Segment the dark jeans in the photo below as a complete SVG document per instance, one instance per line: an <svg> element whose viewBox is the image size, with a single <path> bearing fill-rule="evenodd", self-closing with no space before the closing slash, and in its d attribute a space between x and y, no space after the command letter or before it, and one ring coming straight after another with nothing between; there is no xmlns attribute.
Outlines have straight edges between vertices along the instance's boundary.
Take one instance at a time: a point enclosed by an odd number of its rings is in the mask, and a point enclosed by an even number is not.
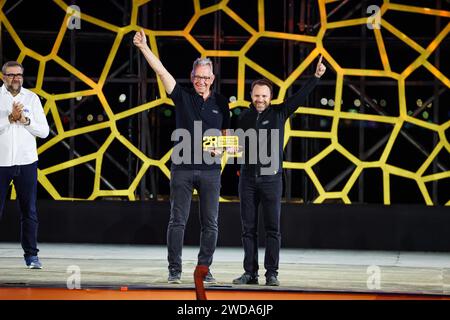
<svg viewBox="0 0 450 320"><path fill-rule="evenodd" d="M13 181L16 191L19 207L21 214L20 218L21 224L21 243L25 257L36 256L38 252L37 245L38 220L36 208L37 178L37 162L31 163L33 164L8 167L0 167L0 218L1 218L4 206L11 181Z"/></svg>
<svg viewBox="0 0 450 320"><path fill-rule="evenodd" d="M272 275L278 276L279 259L279 255L281 243L280 224L280 220L282 189L282 175L279 173L275 175L257 176L259 177L241 174L239 182L240 207L242 224L242 241L244 249L244 271L253 275L257 275L259 267L258 264L258 210L259 204L261 204L264 222L265 232L265 253L264 266L266 270L266 277Z"/></svg>
<svg viewBox="0 0 450 320"><path fill-rule="evenodd" d="M200 246L200 250L198 256L198 265L204 265L209 266L212 264L213 256L216 246L218 234L218 216L220 188L220 170L172 170L170 184L170 201L171 207L170 218L168 226L167 237L168 254L169 270L182 272L182 251L185 227L188 220L193 189L195 188L198 192L199 198L199 217L201 229Z"/></svg>

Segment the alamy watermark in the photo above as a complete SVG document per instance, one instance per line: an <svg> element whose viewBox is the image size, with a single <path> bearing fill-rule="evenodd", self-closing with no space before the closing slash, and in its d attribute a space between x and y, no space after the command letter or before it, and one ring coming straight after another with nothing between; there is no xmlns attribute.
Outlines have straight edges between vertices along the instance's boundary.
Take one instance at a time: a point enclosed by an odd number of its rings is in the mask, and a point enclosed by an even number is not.
<svg viewBox="0 0 450 320"><path fill-rule="evenodd" d="M368 5L366 12L367 14L371 14L372 15L367 18L367 28L371 30L376 29L380 29L381 25L381 18L380 7L376 5L370 5L369 7Z"/></svg>
<svg viewBox="0 0 450 320"><path fill-rule="evenodd" d="M240 129L235 130L231 129L227 130L230 141L238 141L242 144L238 146L244 153L242 157L229 157L227 163L248 164L261 164L261 175L272 175L278 171L280 163L279 149L280 147L280 133L278 129L251 129L246 130ZM171 157L172 163L177 164L220 164L222 160L220 156L213 152L206 152L204 151L216 143L221 136L221 131L217 129L208 129L203 132L201 121L194 121L194 133L192 138L191 132L186 129L178 129L174 130L171 136L172 141L177 142L174 147ZM248 154L245 153L247 149L248 145Z"/></svg>
<svg viewBox="0 0 450 320"><path fill-rule="evenodd" d="M81 29L81 12L80 7L75 5L72 5L66 8L66 14L70 15L70 17L67 21L67 28L70 30L79 29L77 30Z"/></svg>
<svg viewBox="0 0 450 320"><path fill-rule="evenodd" d="M81 289L81 270L79 266L75 265L71 265L67 267L67 269L66 273L70 274L66 282L67 288L70 290L77 289Z"/></svg>
<svg viewBox="0 0 450 320"><path fill-rule="evenodd" d="M373 265L371 265L367 267L366 273L369 275L366 282L367 288L370 290L380 290L381 288L381 270L379 266Z"/></svg>

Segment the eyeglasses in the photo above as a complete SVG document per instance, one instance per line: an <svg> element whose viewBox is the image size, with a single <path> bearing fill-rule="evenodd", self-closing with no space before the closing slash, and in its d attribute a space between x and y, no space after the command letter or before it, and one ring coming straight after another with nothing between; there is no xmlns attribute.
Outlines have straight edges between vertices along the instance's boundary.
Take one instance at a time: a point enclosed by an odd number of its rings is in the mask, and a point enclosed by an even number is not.
<svg viewBox="0 0 450 320"><path fill-rule="evenodd" d="M23 74L4 74L4 76L10 78L15 79L13 78L21 79L23 78Z"/></svg>
<svg viewBox="0 0 450 320"><path fill-rule="evenodd" d="M195 75L193 76L194 80L198 81L202 81L202 80L206 82L210 80L212 78L208 76L201 76Z"/></svg>

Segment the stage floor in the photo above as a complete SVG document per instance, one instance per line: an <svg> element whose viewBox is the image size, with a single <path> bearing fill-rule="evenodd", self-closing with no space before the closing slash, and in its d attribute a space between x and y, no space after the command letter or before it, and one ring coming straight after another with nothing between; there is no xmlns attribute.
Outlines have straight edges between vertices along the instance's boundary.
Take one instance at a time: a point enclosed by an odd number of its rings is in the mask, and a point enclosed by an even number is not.
<svg viewBox="0 0 450 320"><path fill-rule="evenodd" d="M347 293L437 295L450 296L450 253L329 250L281 249L279 277L281 287L265 287L263 263L264 251L260 249L260 285L232 285L232 280L243 272L242 268L243 250L239 248L229 248L219 247L216 251L211 271L219 283L207 286L207 292L212 295L214 291L244 291L253 292L255 296L261 294L268 299L274 299L277 293ZM101 289L129 291L134 290L163 290L168 295L160 295L161 300L169 298L171 290L185 291L189 293L188 297L195 297L193 275L198 247L185 247L183 251L183 267L182 284L167 284L167 275L166 248L162 246L128 245L70 244L41 243L39 256L44 266L43 270L30 270L25 267L22 256L22 250L19 243L0 243L0 299L7 298L1 289L28 288L66 289L68 284L76 284L73 270L79 270L81 289Z"/></svg>

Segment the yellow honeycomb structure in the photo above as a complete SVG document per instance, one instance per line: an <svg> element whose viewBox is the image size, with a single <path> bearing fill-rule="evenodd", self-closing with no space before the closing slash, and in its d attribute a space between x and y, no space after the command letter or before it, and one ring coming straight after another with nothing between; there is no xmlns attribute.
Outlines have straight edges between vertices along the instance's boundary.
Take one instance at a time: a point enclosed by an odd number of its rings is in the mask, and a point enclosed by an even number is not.
<svg viewBox="0 0 450 320"><path fill-rule="evenodd" d="M420 67L424 67L450 89L450 80L427 59L450 32L450 22L444 28L425 49L383 18L385 13L391 10L413 13L419 15L428 15L450 17L450 11L439 10L392 3L395 1L385 0L372 23L379 22L381 26L417 52L417 58L400 73L392 71L380 28L373 29L383 69L379 70L342 68L323 46L323 39L326 31L331 29L368 24L368 17L332 22L327 21L327 4L337 0L317 0L320 12L320 29L316 36L277 32L266 30L264 0L258 0L258 25L256 30L229 7L229 0L224 0L214 5L202 7L200 0L193 0L194 13L184 29L172 31L156 31L137 24L138 10L150 0L133 0L132 5L131 20L128 26L120 27L78 11L81 21L85 21L115 33L115 40L98 81L94 81L58 56L58 51L67 30L67 23L74 13L64 0L54 0L55 4L65 11L66 15L50 53L42 56L31 48L26 47L3 11L6 0L0 0L0 21L21 51L17 59L20 63L27 56L39 61L39 67L36 85L32 90L46 99L44 109L48 117L52 117L57 129L57 135L39 146L38 153L42 154L59 142L67 138L107 128L111 129L109 136L96 152L45 168L39 170L38 179L40 183L55 200L78 200L62 196L48 178L50 174L91 161L95 161L95 174L93 192L86 200L93 200L100 197L121 196L135 201L135 193L141 179L151 166L158 167L170 180L170 171L167 165L171 150L160 159L150 158L119 133L115 122L161 105L174 103L167 96L160 79L158 79L159 98L149 102L118 113L112 111L102 90L114 59L124 35L143 28L149 39L150 48L158 55L157 37L183 37L204 57L234 57L238 60L236 101L230 103L230 108L247 107L249 103L244 97L246 73L246 66L269 79L281 89L275 102L282 102L287 91L321 53L337 74L335 92L335 104L332 110L300 106L295 113L331 117L332 123L331 130L326 132L316 131L292 130L289 120L286 124L285 145L292 137L324 138L330 140L330 144L317 155L305 162L284 162L284 168L304 170L311 180L320 195L313 202L321 203L329 199L340 199L346 203L351 203L348 194L363 170L369 168L380 168L383 173L383 186L384 204L390 204L390 176L395 175L414 180L417 184L427 205L434 205L425 184L432 181L450 178L450 171L425 175L426 170L444 148L450 154L450 144L444 132L450 128L450 120L440 125L418 119L408 115L405 92L405 81L411 73ZM383 77L393 79L398 82L399 116L385 116L346 112L341 109L344 76ZM254 44L262 37L311 43L315 46L311 53L294 70L286 79L282 80L250 59L247 54ZM393 124L393 130L379 160L375 161L363 161L352 154L338 142L337 133L339 121L347 119ZM193 27L201 17L221 10L250 34L250 38L240 50L206 50L191 34ZM427 158L416 172L410 171L388 164L387 160L402 127L406 122L436 132L440 140ZM121 190L103 190L100 186L102 163L105 151L115 138L144 163L129 188ZM64 130L56 105L57 101L96 94L108 118L104 122L71 130ZM357 167L339 192L327 192L312 168L333 151L337 151ZM81 91L58 94L50 94L43 90L44 75L46 64L53 61L83 81L90 89ZM450 205L450 196L445 205ZM225 157L222 166L227 165Z"/></svg>

